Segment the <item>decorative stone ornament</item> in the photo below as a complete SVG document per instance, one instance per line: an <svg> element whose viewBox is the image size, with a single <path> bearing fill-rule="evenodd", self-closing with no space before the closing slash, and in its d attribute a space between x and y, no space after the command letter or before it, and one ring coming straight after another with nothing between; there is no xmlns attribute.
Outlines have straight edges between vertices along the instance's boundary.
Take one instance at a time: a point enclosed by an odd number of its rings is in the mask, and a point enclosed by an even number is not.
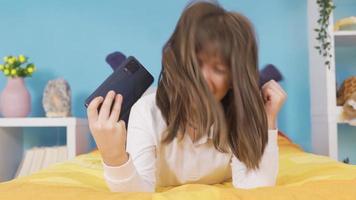
<svg viewBox="0 0 356 200"><path fill-rule="evenodd" d="M69 85L67 81L61 78L57 78L59 79L49 80L44 90L42 102L47 117L67 117L71 116L71 90Z"/></svg>

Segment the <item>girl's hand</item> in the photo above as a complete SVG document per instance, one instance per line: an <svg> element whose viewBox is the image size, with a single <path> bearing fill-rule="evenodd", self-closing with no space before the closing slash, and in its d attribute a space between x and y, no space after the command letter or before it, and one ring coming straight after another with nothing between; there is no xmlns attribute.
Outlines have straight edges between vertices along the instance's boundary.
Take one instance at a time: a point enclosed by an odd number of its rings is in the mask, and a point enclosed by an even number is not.
<svg viewBox="0 0 356 200"><path fill-rule="evenodd" d="M265 102L265 108L268 120L268 129L276 129L276 122L278 114L284 102L287 97L287 94L277 82L273 80L270 80L262 86L262 95Z"/></svg>
<svg viewBox="0 0 356 200"><path fill-rule="evenodd" d="M97 97L92 100L87 108L87 112L89 127L104 161L104 163L110 166L119 166L123 164L128 160L128 156L125 149L126 139L126 129L125 122L121 120L118 123L118 119L119 119L122 101L122 95L118 94L116 96L114 91L109 91L104 99L103 97ZM113 108L110 115L110 110L112 103L115 98L115 102ZM103 102L99 114L98 111L98 106Z"/></svg>

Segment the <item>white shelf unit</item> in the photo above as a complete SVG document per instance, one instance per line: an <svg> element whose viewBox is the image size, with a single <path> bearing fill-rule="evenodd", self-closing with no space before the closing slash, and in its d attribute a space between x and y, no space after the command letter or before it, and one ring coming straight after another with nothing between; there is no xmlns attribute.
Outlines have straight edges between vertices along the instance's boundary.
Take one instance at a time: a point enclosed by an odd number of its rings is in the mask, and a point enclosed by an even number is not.
<svg viewBox="0 0 356 200"><path fill-rule="evenodd" d="M356 119L351 121L345 120L342 116L342 107L336 105L336 81L335 52L335 45L339 46L356 46L356 31L333 31L334 22L332 13L329 20L328 32L330 36L331 50L334 56L330 60L330 69L324 64L326 59L319 54L315 47L319 45L318 41L316 40L317 34L313 29L318 28L317 21L319 17L319 12L316 0L308 0L308 30L309 64L310 93L311 101L311 135L313 152L319 154L329 156L338 161L338 129L337 125L340 123L346 123L353 126L356 126Z"/></svg>
<svg viewBox="0 0 356 200"><path fill-rule="evenodd" d="M23 127L66 127L66 143L68 155L67 154L68 159L74 158L77 155L90 151L90 142L91 138L87 120L83 118L76 118L72 117L64 118L48 118L37 117L33 118L0 118L0 182L9 180L13 178L20 163L23 155L23 133Z"/></svg>
<svg viewBox="0 0 356 200"><path fill-rule="evenodd" d="M356 31L335 31L334 34L335 39L335 43L336 45L345 46L356 46Z"/></svg>

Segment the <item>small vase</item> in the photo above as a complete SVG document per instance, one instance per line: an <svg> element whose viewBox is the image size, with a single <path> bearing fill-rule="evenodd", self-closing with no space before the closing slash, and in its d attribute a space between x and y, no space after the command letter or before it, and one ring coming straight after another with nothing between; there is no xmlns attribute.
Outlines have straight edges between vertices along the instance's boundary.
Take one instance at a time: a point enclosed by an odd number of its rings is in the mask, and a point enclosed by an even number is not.
<svg viewBox="0 0 356 200"><path fill-rule="evenodd" d="M27 117L29 114L31 110L31 97L28 91L24 82L24 78L18 77L14 78L8 78L7 84L6 85L0 96L1 112L4 117Z"/></svg>

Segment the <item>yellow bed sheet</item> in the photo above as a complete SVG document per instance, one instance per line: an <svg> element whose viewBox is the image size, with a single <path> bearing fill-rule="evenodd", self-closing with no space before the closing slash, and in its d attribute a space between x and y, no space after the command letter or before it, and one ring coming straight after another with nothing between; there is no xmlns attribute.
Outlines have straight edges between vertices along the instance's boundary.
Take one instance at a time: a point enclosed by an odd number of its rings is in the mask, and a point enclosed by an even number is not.
<svg viewBox="0 0 356 200"><path fill-rule="evenodd" d="M193 184L189 184L176 187L157 188L157 192L153 193L113 193L109 192L104 182L100 156L97 151L77 157L73 160L55 165L47 169L32 175L0 184L0 200L7 200L31 199L42 200L58 200L71 199L75 200L104 199L182 199L186 200L233 199L271 199L275 200L282 199L356 199L356 165L348 165L334 161L326 157L303 152L299 147L280 136L278 140L280 148L280 168L276 187L264 187L255 189L247 190L233 188L231 182L213 185Z"/></svg>

